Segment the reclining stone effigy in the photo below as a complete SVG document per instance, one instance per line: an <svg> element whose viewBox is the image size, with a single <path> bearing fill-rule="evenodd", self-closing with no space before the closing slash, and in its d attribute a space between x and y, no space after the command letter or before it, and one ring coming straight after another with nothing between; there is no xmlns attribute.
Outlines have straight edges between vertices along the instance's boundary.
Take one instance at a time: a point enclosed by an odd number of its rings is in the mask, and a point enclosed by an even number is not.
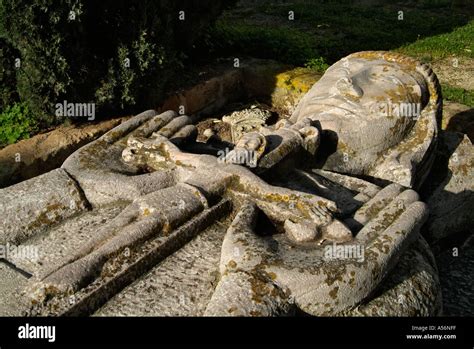
<svg viewBox="0 0 474 349"><path fill-rule="evenodd" d="M223 240L219 268L220 278L203 314L210 315L271 315L292 314L297 308L312 315L403 314L433 315L441 311L436 268L430 250L419 231L427 216L427 209L413 189L419 187L431 167L441 103L436 77L428 67L406 57L386 52L359 52L351 55L334 64L303 98L291 118L241 135L232 151L224 157L218 157L215 147L196 143L198 116L179 116L171 111L160 114L149 110L129 120L71 155L58 170L2 190L9 213L3 220L1 241L19 244L36 243L50 253L38 261L11 260L32 275L24 290L42 314L57 314L51 302L105 287L98 280L105 277L113 260L120 264L108 274L121 273L120 256L125 251L139 251L151 241L159 240L155 252L162 259L187 243L175 233L188 223L206 216L213 208L226 214L221 202L230 202L236 214ZM68 225L70 235L82 235L79 221L92 228L58 252L54 242L60 238L60 228L50 229L56 224ZM33 197L38 182L48 186L41 200L25 203L24 198ZM236 154L255 157L255 166L244 167ZM338 247L341 252L359 250L357 256L337 255ZM400 300L400 294L406 294L410 288L408 299ZM261 220L271 223L262 229ZM376 184L357 177L374 179ZM406 285L418 284L417 290ZM394 105L400 106L394 114Z"/></svg>

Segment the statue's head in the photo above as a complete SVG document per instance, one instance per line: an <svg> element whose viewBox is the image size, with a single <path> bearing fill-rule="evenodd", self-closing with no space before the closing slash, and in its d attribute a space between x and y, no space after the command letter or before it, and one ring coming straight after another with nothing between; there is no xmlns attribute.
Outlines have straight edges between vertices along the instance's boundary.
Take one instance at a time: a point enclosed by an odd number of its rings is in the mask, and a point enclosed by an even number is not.
<svg viewBox="0 0 474 349"><path fill-rule="evenodd" d="M320 121L323 132L323 142L333 142L333 153L329 155L325 161L324 168L355 174L369 174L374 165L387 150L398 145L410 136L422 115L431 104L439 102L435 78L429 68L413 59L389 52L374 52L370 51L351 54L331 66L322 77L303 98L292 116L292 122L307 117Z"/></svg>

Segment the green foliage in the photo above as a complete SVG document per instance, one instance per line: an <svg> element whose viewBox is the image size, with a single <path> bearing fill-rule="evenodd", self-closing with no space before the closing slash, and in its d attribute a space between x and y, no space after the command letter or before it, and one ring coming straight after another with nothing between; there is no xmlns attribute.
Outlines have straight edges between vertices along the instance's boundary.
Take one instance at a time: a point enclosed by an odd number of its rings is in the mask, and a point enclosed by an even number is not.
<svg viewBox="0 0 474 349"><path fill-rule="evenodd" d="M305 64L305 67L316 71L322 73L326 71L329 66L325 61L326 60L322 57L317 57L319 58L312 58L308 60Z"/></svg>
<svg viewBox="0 0 474 349"><path fill-rule="evenodd" d="M320 1L316 1L278 3L270 1L262 2L254 7L226 12L218 21L216 27L208 34L207 41L208 46L219 54L233 54L237 57L248 55L264 58L270 58L296 65L304 65L319 72L324 72L330 64L353 52L368 50L395 50L428 62L454 55L472 58L474 54L474 22L466 9L468 1L436 0L425 0L417 3L402 0L395 5L388 3L378 6L357 6L351 0L337 1ZM443 85L444 99L473 106L473 91ZM294 21L289 21L289 11L293 11ZM403 10L403 20L399 20L399 10Z"/></svg>
<svg viewBox="0 0 474 349"><path fill-rule="evenodd" d="M13 143L21 139L29 138L31 134L37 131L37 124L31 116L29 109L24 103L18 103L11 106L6 107L0 115L0 147Z"/></svg>
<svg viewBox="0 0 474 349"><path fill-rule="evenodd" d="M455 29L452 32L433 36L422 39L408 45L404 46L399 49L402 53L408 54L414 56L421 57L428 61L435 59L444 58L451 55L457 55L461 56L474 57L474 19L466 25Z"/></svg>
<svg viewBox="0 0 474 349"><path fill-rule="evenodd" d="M353 52L368 50L390 50L408 46L409 53L426 54L435 46L435 55L444 55L450 52L470 57L473 52L468 50L472 43L473 35L468 13L461 9L453 10L452 1L438 0L431 0L436 7L421 6L412 3L408 6L386 4L378 6L358 6L352 1L332 1L328 0L284 3L266 2L253 9L260 17L246 11L225 13L218 21L217 30L212 33L209 42L218 46L221 52L235 52L241 55L247 54L259 57L269 57L292 64L303 64L312 58L322 57L330 64ZM288 19L289 11L294 11L294 21ZM403 19L399 20L399 10L403 10ZM440 40L432 38L440 35ZM448 44L443 46L443 40ZM265 16L263 21L261 14Z"/></svg>
<svg viewBox="0 0 474 349"><path fill-rule="evenodd" d="M464 89L450 86L442 85L442 94L444 99L450 101L457 102L468 106L474 108L474 91Z"/></svg>
<svg viewBox="0 0 474 349"><path fill-rule="evenodd" d="M233 54L241 56L243 54L264 58L270 58L297 65L302 65L315 56L319 56L318 52L313 46L311 36L289 28L278 27L272 28L267 28L250 25L243 23L227 23L224 21L219 21L213 29L211 33L213 50L220 54Z"/></svg>
<svg viewBox="0 0 474 349"><path fill-rule="evenodd" d="M19 57L19 53L4 39L0 37L0 111L4 109L8 104L18 101L18 95L16 91L16 82L15 59Z"/></svg>
<svg viewBox="0 0 474 349"><path fill-rule="evenodd" d="M165 0L161 1L141 0L1 0L0 5L0 33L18 50L21 58L21 68L17 71L15 88L21 100L26 102L33 115L44 125L61 122L53 117L55 104L65 100L75 103L95 103L98 114L123 112L127 113L156 106L162 97L167 84L182 66L184 59L201 33L221 12L228 0ZM180 11L184 11L185 21L179 19Z"/></svg>

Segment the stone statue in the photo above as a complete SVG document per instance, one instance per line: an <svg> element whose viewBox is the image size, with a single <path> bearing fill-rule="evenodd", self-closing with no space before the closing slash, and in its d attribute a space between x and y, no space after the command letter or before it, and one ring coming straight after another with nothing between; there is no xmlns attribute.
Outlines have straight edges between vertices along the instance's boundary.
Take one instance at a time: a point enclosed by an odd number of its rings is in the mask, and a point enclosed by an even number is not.
<svg viewBox="0 0 474 349"><path fill-rule="evenodd" d="M401 191L400 185L386 187L354 215L362 220L368 221L368 212L376 215L357 234L353 240L342 245L326 245L327 249L314 246L310 248L297 247L288 239L280 234L265 236L255 228L259 208L250 203L243 207L229 229L224 240L220 265L221 279L206 311L206 315L267 316L287 313L291 303L308 314L317 315L337 314L353 308L369 296L398 261L400 250L404 250L413 242L419 238L417 232L426 219L427 211L424 204L418 201L418 195L412 190ZM336 251L338 247L342 249L361 248L363 257L337 258ZM377 210L385 202L389 202L383 209Z"/></svg>
<svg viewBox="0 0 474 349"><path fill-rule="evenodd" d="M59 202L54 192L44 196L41 203L30 204L49 208L66 221L77 219L66 208L68 201L75 215L90 211L88 222L95 220L92 213L119 206L120 210L100 225L87 239L42 261L28 263L16 261L34 274L26 288L28 294L39 306L66 295L77 295L85 290L103 287L97 280L111 278L121 270L120 264L109 276L106 267L127 249L132 249L137 253L153 239L161 239L163 249L169 252L168 239L175 239L173 232L223 201L231 202L236 214L224 238L219 266L220 278L204 313L208 315L271 315L288 314L297 309L315 315L370 313L374 307L368 302L385 279L397 290L394 266L401 264L400 255L423 260L427 268L409 278L414 282L424 277L426 303L409 305L406 314L414 312L433 314L439 311L439 298L434 267L424 240L418 233L427 216L427 209L412 188L420 184L431 164L430 152L435 145L440 98L436 78L428 68L402 56L380 52L364 52L351 55L333 65L303 99L289 120L280 120L275 126L263 126L257 121L258 131L240 129L234 148L229 152L196 141L198 116L179 116L171 110L158 115L155 111L147 111L129 120L72 154L57 173L44 175L53 183L67 183L71 188ZM36 216L36 206L7 222L10 232L1 239L21 243L47 230L52 220ZM11 211L22 205L13 199L31 188L21 184L6 189L5 195L12 198ZM362 175L386 180L388 184L383 187L349 175ZM355 258L339 257L338 253L356 252ZM270 176L283 168L285 176ZM311 168L322 159L322 169ZM405 115L409 105L414 115ZM26 223L15 227L15 219ZM388 292L383 297L394 297Z"/></svg>
<svg viewBox="0 0 474 349"><path fill-rule="evenodd" d="M83 185L84 191L90 202L104 186L104 182L114 183L115 178L124 174L118 174L107 159L115 147L124 146L123 140L127 138L127 143L122 152L124 164L136 173L145 168L153 173L166 174L162 177L154 176L154 190L144 196L139 196L119 215L97 232L93 239L84 246L65 258L60 266L42 273L41 290L71 292L85 286L89 280L99 273L108 256L134 243L148 239L160 230L164 233L184 222L224 196L231 196L235 201L250 200L258 205L296 242L304 241L319 242L325 240L342 242L352 238L350 230L331 214L338 209L333 201L314 195L269 185L245 167L227 163L211 155L202 155L183 152L164 135L172 126L164 120L171 114L167 112L154 117L128 135L116 130L104 136L89 147L84 148L65 162L64 168L72 168L82 166L87 160L87 166L77 173L82 177L75 177L80 182L100 174L91 186ZM179 134L185 137L196 137L193 125L182 125L181 130L174 130L171 140L180 140ZM139 137L146 131L151 132L153 126L156 131L148 138ZM91 166L90 160L100 156L104 158L96 162L97 166ZM114 139L114 143L109 143L111 135L119 135L124 138ZM144 176L144 174L128 178L132 182ZM147 186L147 181L141 182L137 181L137 185ZM105 143L107 147L101 151L97 150ZM122 198L120 190L116 195L116 199ZM123 130L129 125L122 124Z"/></svg>
<svg viewBox="0 0 474 349"><path fill-rule="evenodd" d="M435 75L428 66L408 57L389 52L368 51L351 54L332 65L321 78L302 99L289 120L278 123L276 127L300 123L306 121L306 125L317 123L324 132L323 143L325 154L320 154L319 165L328 170L355 175L363 175L377 178L415 188L419 187L430 169L433 159L433 148L436 144L437 134L437 126L440 121L442 104L439 84Z"/></svg>
<svg viewBox="0 0 474 349"><path fill-rule="evenodd" d="M279 122L273 130L261 129L259 133L248 134L247 139L259 139L265 136L282 136L282 143L292 143L283 135L295 130L304 137L300 145L316 157L322 131L326 135L321 145L333 150L324 159L323 168L338 172L375 177L411 187L419 187L428 173L433 159L433 148L436 144L437 126L441 116L440 88L435 75L429 67L407 57L387 52L359 52L344 58L333 65L302 99L290 119ZM221 258L220 271L223 276L207 309L208 315L269 315L287 311L289 296L303 311L316 315L324 315L347 311L373 292L372 286L380 282L373 279L376 274L381 280L391 264L390 259L396 255L388 252L408 245L426 219L426 209L414 191L404 190L399 185L393 184L385 188L355 213L352 220L365 226L359 231L353 231L356 235L352 243L364 246L367 259L361 264L325 261L322 249L296 251L278 236L262 237L254 230L258 208L252 205L245 206L236 218L225 238ZM237 146L235 151L253 150L248 141L245 145ZM292 152L295 146L284 152L277 152L278 161ZM381 210L382 202L387 206ZM238 255L231 251L241 251Z"/></svg>

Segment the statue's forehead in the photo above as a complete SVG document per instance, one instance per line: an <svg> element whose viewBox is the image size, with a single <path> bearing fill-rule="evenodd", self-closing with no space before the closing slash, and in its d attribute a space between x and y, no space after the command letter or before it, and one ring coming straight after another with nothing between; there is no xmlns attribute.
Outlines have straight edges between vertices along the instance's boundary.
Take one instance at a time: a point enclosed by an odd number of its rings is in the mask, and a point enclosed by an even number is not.
<svg viewBox="0 0 474 349"><path fill-rule="evenodd" d="M406 72L405 69L395 62L391 62L381 59L354 58L346 57L337 62L332 66L328 69L328 73L342 73L353 74L365 70L369 71L374 70L383 72L385 71L389 71L393 73L393 71L398 71L402 73Z"/></svg>
<svg viewBox="0 0 474 349"><path fill-rule="evenodd" d="M343 77L350 77L355 81L359 81L358 77L380 82L389 80L395 82L397 85L414 86L422 84L423 79L416 70L414 66L410 66L405 64L399 64L399 62L388 61L382 58L346 57L337 62L327 70L323 78L320 80L322 84L327 83L331 83Z"/></svg>

